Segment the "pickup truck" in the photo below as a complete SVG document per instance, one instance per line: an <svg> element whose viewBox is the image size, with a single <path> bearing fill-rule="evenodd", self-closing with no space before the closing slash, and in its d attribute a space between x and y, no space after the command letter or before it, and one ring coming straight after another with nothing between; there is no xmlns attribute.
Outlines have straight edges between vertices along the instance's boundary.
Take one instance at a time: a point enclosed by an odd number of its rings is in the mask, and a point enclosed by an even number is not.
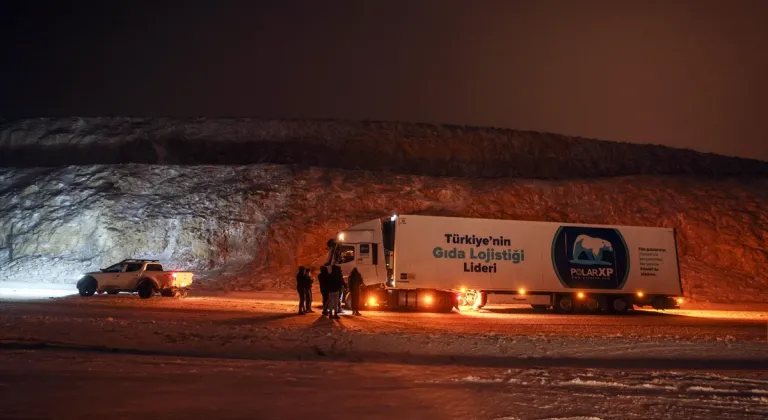
<svg viewBox="0 0 768 420"><path fill-rule="evenodd" d="M165 271L158 260L134 259L127 259L99 271L84 274L77 283L77 288L81 297L89 297L96 293L116 294L122 292L137 292L140 298L147 299L159 292L163 297L186 297L192 283L193 272Z"/></svg>

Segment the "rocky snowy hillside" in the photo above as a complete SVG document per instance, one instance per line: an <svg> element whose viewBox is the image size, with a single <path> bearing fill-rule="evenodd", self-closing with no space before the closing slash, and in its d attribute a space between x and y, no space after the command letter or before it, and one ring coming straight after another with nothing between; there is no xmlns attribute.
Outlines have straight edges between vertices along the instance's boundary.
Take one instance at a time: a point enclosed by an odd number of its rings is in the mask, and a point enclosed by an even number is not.
<svg viewBox="0 0 768 420"><path fill-rule="evenodd" d="M78 274L129 257L157 257L173 268L196 270L206 286L239 289L289 287L295 265L322 261L325 241L345 226L395 212L556 221L678 227L684 291L698 301L725 302L737 301L768 302L768 164L651 146L637 146L520 132L389 124L306 122L289 123L224 120L183 122L158 120L100 119L6 121L0 134L0 281L73 282ZM218 155L169 146L173 137L181 146L204 138L213 150L237 150ZM210 165L214 163L236 163L238 158L252 165ZM204 162L208 165L181 165L177 163ZM141 165L142 156L153 157Z"/></svg>
<svg viewBox="0 0 768 420"><path fill-rule="evenodd" d="M383 171L413 175L505 178L512 177L562 179L653 174L731 175L768 175L768 163L650 145L628 144L562 136L554 134L484 128L377 122L296 121L244 119L48 118L0 121L0 166L43 166L133 163L164 164L227 164L238 165L262 163L291 164L353 170Z"/></svg>

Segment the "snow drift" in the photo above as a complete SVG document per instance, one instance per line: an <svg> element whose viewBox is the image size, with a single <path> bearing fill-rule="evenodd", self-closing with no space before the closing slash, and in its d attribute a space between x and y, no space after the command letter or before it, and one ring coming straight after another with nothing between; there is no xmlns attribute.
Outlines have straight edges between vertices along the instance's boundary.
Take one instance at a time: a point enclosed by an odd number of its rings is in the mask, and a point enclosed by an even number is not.
<svg viewBox="0 0 768 420"><path fill-rule="evenodd" d="M519 132L376 123L285 122L241 120L194 120L98 119L6 121L0 134L0 154L5 167L0 169L0 280L71 282L83 271L96 269L127 257L159 258L172 268L197 271L202 285L239 290L291 287L294 267L299 264L318 264L323 260L325 241L346 226L395 212L569 222L676 227L685 292L697 301L728 302L736 301L767 302L768 268L768 164L652 146L640 146ZM214 139L239 138L247 165L231 165L230 156L190 158L183 148L167 148L165 132L174 132L180 144L196 136ZM154 160L144 164L135 162L144 152ZM155 144L147 147L132 143L134 137ZM224 165L182 165L170 163L228 163ZM438 133L421 139L412 133ZM303 147L310 142L320 149ZM278 148L286 155L271 154Z"/></svg>

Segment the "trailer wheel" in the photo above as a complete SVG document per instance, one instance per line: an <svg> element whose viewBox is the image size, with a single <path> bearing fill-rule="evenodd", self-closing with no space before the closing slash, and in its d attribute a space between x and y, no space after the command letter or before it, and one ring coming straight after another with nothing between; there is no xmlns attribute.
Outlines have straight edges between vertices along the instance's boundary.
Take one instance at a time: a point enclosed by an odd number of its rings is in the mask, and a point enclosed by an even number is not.
<svg viewBox="0 0 768 420"><path fill-rule="evenodd" d="M574 302L571 296L565 295L558 297L555 304L555 311L559 313L572 313L574 309Z"/></svg>
<svg viewBox="0 0 768 420"><path fill-rule="evenodd" d="M626 298L622 296L616 296L611 299L609 308L613 312L619 314L624 314L628 312L629 308L629 304Z"/></svg>
<svg viewBox="0 0 768 420"><path fill-rule="evenodd" d="M454 302L451 294L447 293L438 293L438 303L436 306L437 311L443 313L447 313L452 311L454 306Z"/></svg>
<svg viewBox="0 0 768 420"><path fill-rule="evenodd" d="M587 300L586 305L587 310L591 313L596 313L600 310L601 304L600 306L600 302L597 297L593 296L589 296Z"/></svg>

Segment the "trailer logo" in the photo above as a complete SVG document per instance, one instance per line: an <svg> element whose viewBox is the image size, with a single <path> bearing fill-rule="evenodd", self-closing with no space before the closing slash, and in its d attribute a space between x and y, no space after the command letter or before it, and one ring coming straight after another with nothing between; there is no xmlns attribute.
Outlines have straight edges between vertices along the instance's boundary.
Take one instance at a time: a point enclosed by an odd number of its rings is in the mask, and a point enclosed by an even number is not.
<svg viewBox="0 0 768 420"><path fill-rule="evenodd" d="M559 279L564 286L570 288L599 289L621 289L626 281L629 270L629 256L627 247L622 235L617 229L565 226L559 229L555 235L552 246L552 260L555 271Z"/></svg>

